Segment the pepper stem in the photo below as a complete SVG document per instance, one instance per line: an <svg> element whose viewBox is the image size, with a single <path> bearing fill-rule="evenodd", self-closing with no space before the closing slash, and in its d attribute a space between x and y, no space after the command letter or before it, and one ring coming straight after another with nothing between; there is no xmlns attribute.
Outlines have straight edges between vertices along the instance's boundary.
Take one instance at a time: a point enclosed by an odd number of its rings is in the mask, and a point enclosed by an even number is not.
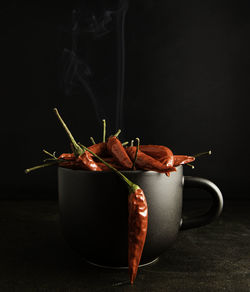
<svg viewBox="0 0 250 292"><path fill-rule="evenodd" d="M58 163L57 159L56 161L54 161L40 165L32 167L33 168L25 169L25 173L27 174L31 172L32 171L42 168L50 166L57 164L58 164Z"/></svg>
<svg viewBox="0 0 250 292"><path fill-rule="evenodd" d="M196 154L197 155L193 155L193 157L197 158L197 157L205 155L208 155L206 154L211 155L212 153L212 152L210 149L209 151Z"/></svg>
<svg viewBox="0 0 250 292"><path fill-rule="evenodd" d="M130 148L131 147L135 146L134 145L134 140L131 140Z"/></svg>
<svg viewBox="0 0 250 292"><path fill-rule="evenodd" d="M118 137L121 132L121 129L120 129L112 136L117 137Z"/></svg>
<svg viewBox="0 0 250 292"><path fill-rule="evenodd" d="M115 168L101 158L89 149L83 145L80 146L85 150L89 152L94 156L100 161L103 163L112 170L118 175L127 183L130 190L132 192L136 191L139 187L140 188L139 186L135 184L131 181L128 178Z"/></svg>
<svg viewBox="0 0 250 292"><path fill-rule="evenodd" d="M55 151L53 154L49 152L44 149L43 148L43 152L51 157L56 160L57 158L55 155Z"/></svg>
<svg viewBox="0 0 250 292"><path fill-rule="evenodd" d="M187 163L186 165L192 168L193 170L195 168L194 165Z"/></svg>
<svg viewBox="0 0 250 292"><path fill-rule="evenodd" d="M63 127L68 135L69 138L74 148L74 153L76 157L77 155L77 157L83 154L84 152L81 148L77 143L74 138L67 126L61 117L57 109L58 108L54 108L54 111L56 114Z"/></svg>
<svg viewBox="0 0 250 292"><path fill-rule="evenodd" d="M124 143L123 141L122 146L126 146L129 142L127 141L125 142Z"/></svg>
<svg viewBox="0 0 250 292"><path fill-rule="evenodd" d="M136 153L135 154L135 158L133 163L132 170L136 169L135 168L135 165L138 153L140 143L140 139L138 138L136 138L137 142Z"/></svg>
<svg viewBox="0 0 250 292"><path fill-rule="evenodd" d="M106 138L106 120L105 119L101 120L103 121L103 141L105 144Z"/></svg>
<svg viewBox="0 0 250 292"><path fill-rule="evenodd" d="M94 146L96 143L93 137L90 137L90 139Z"/></svg>

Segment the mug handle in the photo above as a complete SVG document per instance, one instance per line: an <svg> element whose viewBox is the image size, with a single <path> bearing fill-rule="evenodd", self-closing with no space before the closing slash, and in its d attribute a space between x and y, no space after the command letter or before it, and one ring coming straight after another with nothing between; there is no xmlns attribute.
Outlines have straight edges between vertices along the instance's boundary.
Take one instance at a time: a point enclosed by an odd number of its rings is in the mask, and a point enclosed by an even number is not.
<svg viewBox="0 0 250 292"><path fill-rule="evenodd" d="M198 227L203 226L208 224L217 218L221 214L223 207L223 197L221 192L219 188L212 182L210 180L198 177L186 176L184 176L184 187L191 188L199 188L208 191L212 197L212 204L210 208L205 214L185 219L182 219L180 230L184 230Z"/></svg>

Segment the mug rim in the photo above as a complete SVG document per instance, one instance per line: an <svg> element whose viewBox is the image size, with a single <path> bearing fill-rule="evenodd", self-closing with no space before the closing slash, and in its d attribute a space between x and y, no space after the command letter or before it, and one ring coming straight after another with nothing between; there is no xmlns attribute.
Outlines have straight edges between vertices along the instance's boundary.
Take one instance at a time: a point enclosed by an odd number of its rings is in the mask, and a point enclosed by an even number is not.
<svg viewBox="0 0 250 292"><path fill-rule="evenodd" d="M65 167L58 166L58 170L60 169L64 169L64 170L72 173L73 172L79 173L92 174L98 174L100 175L105 173L106 174L110 174L115 172L111 171L94 171L81 169L77 170L76 169L72 169ZM121 170L123 171L118 170L122 173L125 174L157 174L155 173L162 174L166 174L164 173L160 173L155 171L141 170ZM180 165L176 167L177 170L183 167L184 166ZM176 173L178 171L173 171L173 173Z"/></svg>

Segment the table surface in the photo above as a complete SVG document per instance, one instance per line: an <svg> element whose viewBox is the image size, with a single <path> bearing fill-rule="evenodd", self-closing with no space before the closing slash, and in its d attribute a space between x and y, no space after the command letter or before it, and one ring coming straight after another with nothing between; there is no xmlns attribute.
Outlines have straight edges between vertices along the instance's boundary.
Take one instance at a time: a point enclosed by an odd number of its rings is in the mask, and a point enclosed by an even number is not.
<svg viewBox="0 0 250 292"><path fill-rule="evenodd" d="M140 268L134 285L123 284L128 278L128 270L117 270L97 268L86 263L73 251L69 247L62 237L59 220L58 203L54 201L6 201L0 201L0 291L134 291L200 291L204 292L209 291L250 291L250 216L249 211L250 201L232 201L226 202L221 217L211 224L201 228L180 232L176 241L160 258L155 264ZM194 209L202 209L204 202L196 203L190 201L185 203L186 207L186 214Z"/></svg>

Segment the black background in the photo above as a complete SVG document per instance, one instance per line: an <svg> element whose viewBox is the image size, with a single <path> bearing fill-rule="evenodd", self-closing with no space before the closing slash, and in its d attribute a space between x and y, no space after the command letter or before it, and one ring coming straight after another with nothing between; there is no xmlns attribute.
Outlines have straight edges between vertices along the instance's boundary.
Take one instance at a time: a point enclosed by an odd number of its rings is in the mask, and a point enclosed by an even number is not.
<svg viewBox="0 0 250 292"><path fill-rule="evenodd" d="M185 167L185 174L205 177L215 182L221 189L225 198L239 198L248 197L249 163L249 99L250 31L249 2L237 1L146 1L131 1L126 19L125 34L126 44L125 83L123 133L122 140L129 140L139 136L143 144L162 144L170 147L175 154L192 154L212 149L213 155L197 159L194 170ZM26 2L10 1L1 8L1 116L1 163L2 167L1 198L39 198L56 197L57 180L56 168L49 168L25 175L24 169L40 163L44 157L42 153L42 148L59 153L69 151L68 141L52 110L56 105L76 138L85 144L89 144L89 136L101 139L102 132L100 121L103 117L108 119L110 131L115 129L115 115L116 59L112 31L98 40L91 40L91 48L87 47L90 42L81 41L81 49L90 51L86 54L96 61L92 68L96 85L99 91L99 102L105 106L105 114L97 118L93 104L85 91L66 93L62 83L63 50L71 46L71 33L72 9L81 6L73 1L67 5L55 0L53 4L40 1Z"/></svg>

